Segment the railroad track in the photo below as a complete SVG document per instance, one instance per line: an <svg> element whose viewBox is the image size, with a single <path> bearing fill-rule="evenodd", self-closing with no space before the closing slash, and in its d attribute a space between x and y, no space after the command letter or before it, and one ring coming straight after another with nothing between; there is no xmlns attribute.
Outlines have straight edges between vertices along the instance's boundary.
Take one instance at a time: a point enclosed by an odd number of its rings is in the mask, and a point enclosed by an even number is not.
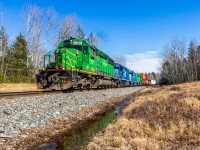
<svg viewBox="0 0 200 150"><path fill-rule="evenodd" d="M42 91L33 91L19 92L2 92L4 93L0 92L0 99L5 98L12 98L24 96L39 95L49 94L60 93L66 93L69 91L63 90L53 91L49 90L46 90Z"/></svg>
<svg viewBox="0 0 200 150"><path fill-rule="evenodd" d="M70 90L71 91L67 90L54 90L56 91L50 90L34 91L17 92L0 92L0 99L4 98L5 99L13 98L17 97L28 96L38 95L51 94L67 93L76 92L80 92L87 91L89 90L87 89L81 89L83 90L77 89L73 89L72 91ZM92 89L93 88L89 89L90 90L103 90L101 89L96 89L94 88Z"/></svg>
<svg viewBox="0 0 200 150"><path fill-rule="evenodd" d="M55 94L64 93L79 92L87 91L92 90L104 90L104 88L90 88L92 89L87 90L89 89L81 89L83 90L77 89L73 89L72 91L66 90L54 90L56 91L50 90L34 91L16 92L0 92L0 99L8 99L17 97L28 96L40 95L49 94ZM124 88L126 88L125 86Z"/></svg>

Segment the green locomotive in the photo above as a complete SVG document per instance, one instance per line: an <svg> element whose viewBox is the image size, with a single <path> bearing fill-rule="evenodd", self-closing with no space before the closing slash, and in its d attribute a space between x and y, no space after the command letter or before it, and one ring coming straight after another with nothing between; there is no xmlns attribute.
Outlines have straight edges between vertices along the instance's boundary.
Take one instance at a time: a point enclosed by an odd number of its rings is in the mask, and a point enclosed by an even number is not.
<svg viewBox="0 0 200 150"><path fill-rule="evenodd" d="M142 85L142 78L137 72L136 74L136 84L138 85Z"/></svg>
<svg viewBox="0 0 200 150"><path fill-rule="evenodd" d="M117 84L117 80L114 75L114 61L110 57L100 50L90 45L84 40L80 39L71 38L71 39L63 41L58 45L57 49L53 52L48 52L44 57L44 68L39 69L39 74L36 75L37 81L37 88L42 89L50 89L57 90L73 88L74 87L82 89L82 88L101 87L115 87Z"/></svg>

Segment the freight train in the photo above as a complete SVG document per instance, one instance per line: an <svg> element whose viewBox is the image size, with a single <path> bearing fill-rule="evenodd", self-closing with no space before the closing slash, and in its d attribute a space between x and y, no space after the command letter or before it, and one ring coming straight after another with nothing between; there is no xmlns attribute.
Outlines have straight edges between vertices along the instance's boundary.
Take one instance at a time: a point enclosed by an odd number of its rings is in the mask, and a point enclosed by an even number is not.
<svg viewBox="0 0 200 150"><path fill-rule="evenodd" d="M58 46L56 50L52 52L52 51L48 52L44 57L44 67L40 69L38 74L36 75L37 87L38 89L42 89L61 90L78 88L79 89L102 88L122 87L129 86L140 85L143 83L143 79L141 75L133 71L118 63L116 63L106 54L104 52L89 44L83 39L70 38L69 40L62 41Z"/></svg>

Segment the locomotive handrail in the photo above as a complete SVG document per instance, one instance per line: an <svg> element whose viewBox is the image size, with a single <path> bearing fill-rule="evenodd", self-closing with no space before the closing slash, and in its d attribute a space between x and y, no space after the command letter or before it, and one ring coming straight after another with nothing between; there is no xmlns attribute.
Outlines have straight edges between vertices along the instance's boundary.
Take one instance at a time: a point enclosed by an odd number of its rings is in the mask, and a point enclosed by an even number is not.
<svg viewBox="0 0 200 150"><path fill-rule="evenodd" d="M68 58L71 65L72 77L73 79L73 66L71 61L68 55L66 54L65 54ZM65 56L65 60L66 62L66 58Z"/></svg>
<svg viewBox="0 0 200 150"><path fill-rule="evenodd" d="M46 57L48 57L49 65L51 63L50 56L51 58L51 53L55 53L52 51L47 52L44 56L44 66L45 68L48 64L46 66Z"/></svg>

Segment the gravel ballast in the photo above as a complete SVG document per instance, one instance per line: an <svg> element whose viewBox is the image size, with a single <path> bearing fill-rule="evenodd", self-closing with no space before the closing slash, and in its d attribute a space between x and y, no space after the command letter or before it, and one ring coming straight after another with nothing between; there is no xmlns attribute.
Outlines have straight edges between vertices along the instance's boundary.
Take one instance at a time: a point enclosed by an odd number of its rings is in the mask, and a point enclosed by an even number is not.
<svg viewBox="0 0 200 150"><path fill-rule="evenodd" d="M83 92L66 93L60 94L52 94L40 96L30 96L22 97L11 99L0 99L0 134L8 135L12 135L14 133L18 133L20 128L30 128L45 125L49 125L50 123L48 120L52 118L62 117L73 114L72 113L85 107L94 105L108 99L125 95L133 93L141 89L143 87L131 87L127 88L110 89L102 90L95 90Z"/></svg>

